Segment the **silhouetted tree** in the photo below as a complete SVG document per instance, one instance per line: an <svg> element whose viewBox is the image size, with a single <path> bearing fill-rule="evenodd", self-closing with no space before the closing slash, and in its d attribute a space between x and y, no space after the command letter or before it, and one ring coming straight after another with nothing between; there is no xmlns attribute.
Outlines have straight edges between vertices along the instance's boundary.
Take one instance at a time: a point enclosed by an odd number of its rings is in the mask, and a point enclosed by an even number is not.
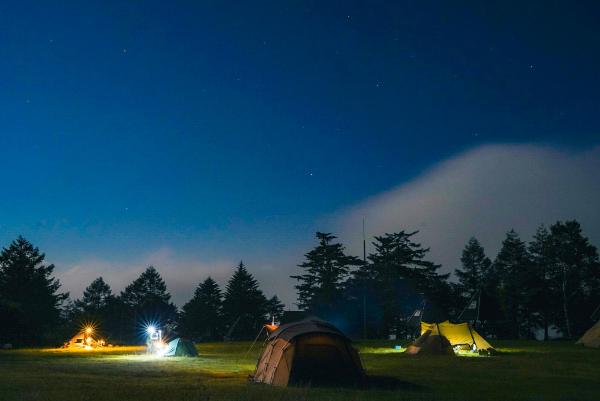
<svg viewBox="0 0 600 401"><path fill-rule="evenodd" d="M261 329L267 318L267 300L260 289L256 280L248 271L241 261L227 284L224 296L222 311L226 330L226 336L230 339L252 339Z"/></svg>
<svg viewBox="0 0 600 401"><path fill-rule="evenodd" d="M276 321L280 320L283 315L284 310L285 306L279 299L276 295L272 296L267 302L267 311L268 317L274 318Z"/></svg>
<svg viewBox="0 0 600 401"><path fill-rule="evenodd" d="M581 225L576 221L556 222L550 229L550 255L551 261L550 278L553 288L557 288L557 297L561 302L561 318L556 322L565 335L570 338L581 333L590 326L589 316L600 302L600 264L597 250L582 233Z"/></svg>
<svg viewBox="0 0 600 401"><path fill-rule="evenodd" d="M298 307L326 318L335 315L339 305L344 303L345 297L344 284L348 277L352 268L364 264L357 257L345 255L343 244L332 242L336 237L328 233L317 232L316 236L319 241L319 245L305 255L306 261L299 265L305 274L290 276L300 282L295 287L298 291Z"/></svg>
<svg viewBox="0 0 600 401"><path fill-rule="evenodd" d="M68 294L58 292L60 287L60 282L52 276L54 265L44 265L45 255L24 238L20 236L0 253L0 328L0 342L7 342L20 345L33 345L49 341L57 341L51 335L53 327L57 326L60 321L60 308L63 302L68 298Z"/></svg>
<svg viewBox="0 0 600 401"><path fill-rule="evenodd" d="M494 262L494 269L499 281L499 296L501 305L506 318L505 331L511 338L530 337L536 324L535 318L533 314L532 301L533 289L537 286L535 270L525 244L514 230L510 230L502 243L501 249Z"/></svg>
<svg viewBox="0 0 600 401"><path fill-rule="evenodd" d="M557 286L551 282L551 276L553 271L552 240L550 233L546 227L542 225L537 229L532 241L528 245L528 249L533 269L535 270L536 282L533 288L530 289L531 293L532 306L533 312L540 314L540 323L544 332L544 340L547 341L549 337L549 327L552 321L556 321L556 315L559 307Z"/></svg>
<svg viewBox="0 0 600 401"><path fill-rule="evenodd" d="M166 284L158 272L153 266L149 266L137 279L125 288L120 297L121 301L128 307L132 318L132 323L126 336L129 341L134 341L140 337L139 333L143 328L144 324L152 323L157 324L167 330L172 329L177 317L177 309L171 301L171 296L167 290Z"/></svg>
<svg viewBox="0 0 600 401"><path fill-rule="evenodd" d="M469 316L462 315L464 320L472 320L476 324L480 318L482 294L485 299L485 290L490 278L491 268L491 261L485 254L484 249L476 238L472 237L463 250L461 258L462 267L455 270L455 274L458 279L457 289L463 305L468 308L472 305L465 305L472 300L474 313Z"/></svg>
<svg viewBox="0 0 600 401"><path fill-rule="evenodd" d="M218 285L210 276L197 286L192 299L183 306L180 321L179 331L184 335L192 338L196 340L215 340L222 336L223 321L221 312L222 306L222 295Z"/></svg>
<svg viewBox="0 0 600 401"><path fill-rule="evenodd" d="M373 245L376 251L368 256L370 263L367 267L370 271L369 275L372 279L377 290L378 301L382 312L381 333L385 334L400 326L401 320L409 315L426 299L430 310L449 302L450 292L446 280L448 276L439 274L438 270L441 266L425 259L429 249L422 247L420 243L413 242L412 238L418 231L407 233L401 230L401 232L376 236Z"/></svg>
<svg viewBox="0 0 600 401"><path fill-rule="evenodd" d="M76 306L86 313L92 315L97 314L104 311L113 296L110 286L104 281L102 277L98 277L84 290L83 297L75 302Z"/></svg>

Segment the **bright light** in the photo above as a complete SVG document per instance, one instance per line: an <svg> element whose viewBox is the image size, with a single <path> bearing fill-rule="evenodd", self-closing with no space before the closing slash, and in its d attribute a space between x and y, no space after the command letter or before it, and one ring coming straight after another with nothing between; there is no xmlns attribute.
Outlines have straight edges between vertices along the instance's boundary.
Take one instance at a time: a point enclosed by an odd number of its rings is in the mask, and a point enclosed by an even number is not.
<svg viewBox="0 0 600 401"><path fill-rule="evenodd" d="M153 325L149 325L147 328L147 333L151 335L155 334L156 333L156 329Z"/></svg>
<svg viewBox="0 0 600 401"><path fill-rule="evenodd" d="M90 326L86 327L85 330L86 334L91 334L93 332L93 328Z"/></svg>

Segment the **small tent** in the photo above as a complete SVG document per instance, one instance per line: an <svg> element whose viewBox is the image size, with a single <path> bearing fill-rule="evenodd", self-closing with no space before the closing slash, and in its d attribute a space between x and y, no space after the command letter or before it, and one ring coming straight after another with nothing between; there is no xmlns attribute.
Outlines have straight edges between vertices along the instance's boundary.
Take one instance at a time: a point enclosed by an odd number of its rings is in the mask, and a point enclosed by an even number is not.
<svg viewBox="0 0 600 401"><path fill-rule="evenodd" d="M587 347L600 348L600 319L596 324L586 331L582 337L577 341L578 344L582 344Z"/></svg>
<svg viewBox="0 0 600 401"><path fill-rule="evenodd" d="M258 361L255 373L250 379L254 381L278 386L285 386L293 384L329 385L359 385L363 383L365 376L360 359L356 350L352 347L351 342L344 334L332 325L317 318L309 318L303 320L282 325L269 334L266 346Z"/></svg>
<svg viewBox="0 0 600 401"><path fill-rule="evenodd" d="M199 355L192 341L180 338L176 338L168 343L162 356L187 356L194 357Z"/></svg>
<svg viewBox="0 0 600 401"><path fill-rule="evenodd" d="M86 335L82 332L76 335L69 340L64 346L66 348L75 349L79 348L94 347L101 345L101 343L89 335Z"/></svg>
<svg viewBox="0 0 600 401"><path fill-rule="evenodd" d="M421 322L421 337L415 341L414 346L418 346L419 343L425 344L429 341L428 338L439 336L446 338L452 347L464 347L474 351L483 352L491 352L495 349L478 333L467 323L462 323L454 324L448 321L439 323L431 323Z"/></svg>
<svg viewBox="0 0 600 401"><path fill-rule="evenodd" d="M427 331L416 340L407 348L406 353L412 355L420 354L433 355L455 355L453 348L449 341L445 336L437 334L433 334L431 330Z"/></svg>

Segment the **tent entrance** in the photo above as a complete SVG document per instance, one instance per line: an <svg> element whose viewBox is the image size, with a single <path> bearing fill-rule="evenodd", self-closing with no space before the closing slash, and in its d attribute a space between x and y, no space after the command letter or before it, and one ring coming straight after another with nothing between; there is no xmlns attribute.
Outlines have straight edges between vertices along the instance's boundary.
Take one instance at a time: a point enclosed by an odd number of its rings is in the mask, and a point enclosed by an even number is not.
<svg viewBox="0 0 600 401"><path fill-rule="evenodd" d="M299 385L310 385L321 386L347 384L356 384L359 379L355 371L353 362L348 359L347 352L343 347L346 346L338 341L332 341L331 337L321 336L311 336L309 339L299 338L295 345L295 354L290 373L290 384Z"/></svg>

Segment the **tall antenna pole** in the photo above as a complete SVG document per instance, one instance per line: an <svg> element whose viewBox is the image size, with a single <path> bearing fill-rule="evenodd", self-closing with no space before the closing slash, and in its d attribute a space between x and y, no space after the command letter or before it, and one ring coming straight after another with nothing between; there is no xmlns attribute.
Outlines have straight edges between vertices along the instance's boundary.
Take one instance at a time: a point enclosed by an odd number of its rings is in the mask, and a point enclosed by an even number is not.
<svg viewBox="0 0 600 401"><path fill-rule="evenodd" d="M366 246L365 227L365 219L363 216L362 227L363 246L363 262L367 263L366 262Z"/></svg>
<svg viewBox="0 0 600 401"><path fill-rule="evenodd" d="M366 283L365 283L363 291L363 338L366 339L367 337L367 329L366 306ZM366 248L365 225L365 218L363 217L362 225L363 247L363 261L366 267Z"/></svg>

